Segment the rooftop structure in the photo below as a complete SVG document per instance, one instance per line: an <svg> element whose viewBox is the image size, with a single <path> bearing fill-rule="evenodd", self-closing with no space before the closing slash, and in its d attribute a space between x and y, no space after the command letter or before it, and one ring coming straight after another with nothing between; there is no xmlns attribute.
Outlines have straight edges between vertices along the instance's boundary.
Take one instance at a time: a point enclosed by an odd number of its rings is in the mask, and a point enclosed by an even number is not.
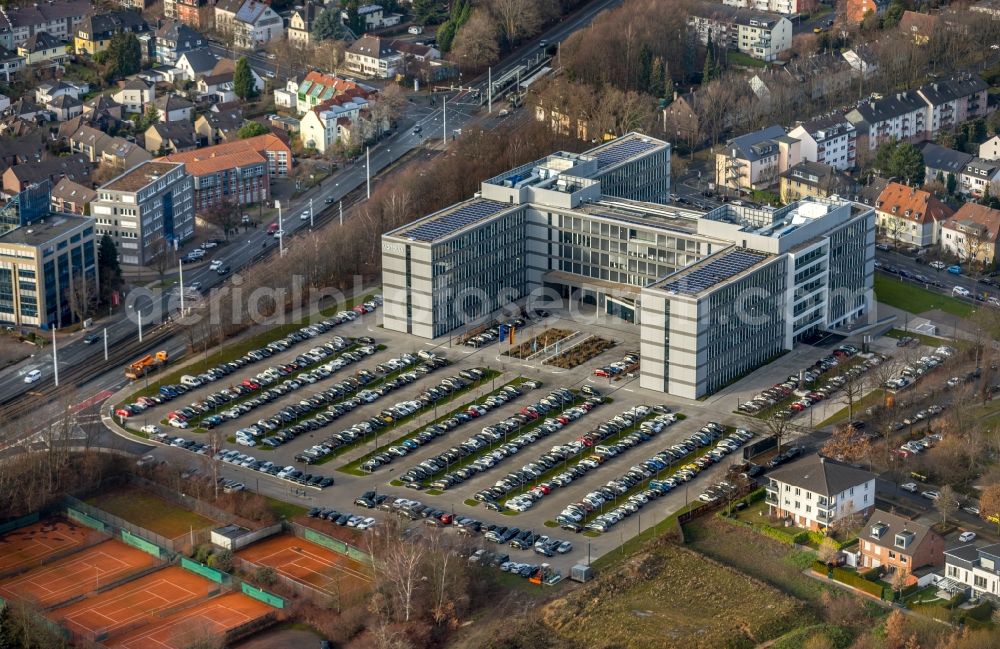
<svg viewBox="0 0 1000 649"><path fill-rule="evenodd" d="M135 192L149 185L177 167L176 163L153 161L149 161L134 168L118 176L102 187L102 189L125 192Z"/></svg>

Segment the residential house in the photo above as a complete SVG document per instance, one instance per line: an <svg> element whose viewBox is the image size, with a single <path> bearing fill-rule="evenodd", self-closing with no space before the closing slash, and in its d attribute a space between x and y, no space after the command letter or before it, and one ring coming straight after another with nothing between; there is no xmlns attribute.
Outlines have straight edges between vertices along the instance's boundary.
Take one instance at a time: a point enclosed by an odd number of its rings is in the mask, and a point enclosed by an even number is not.
<svg viewBox="0 0 1000 649"><path fill-rule="evenodd" d="M441 63L441 52L434 47L410 41L397 39L390 42L388 46L402 56L402 63L397 72L411 78L421 78L428 84L431 80L438 79L443 74L447 74L448 68Z"/></svg>
<svg viewBox="0 0 1000 649"><path fill-rule="evenodd" d="M837 195L844 197L851 197L855 192L855 182L849 177L829 165L810 161L803 161L780 173L780 193L781 201L786 205L808 197L821 198L826 198Z"/></svg>
<svg viewBox="0 0 1000 649"><path fill-rule="evenodd" d="M884 15L890 4L890 0L845 0L846 4L845 16L848 21L854 23L860 23L869 12L880 16Z"/></svg>
<svg viewBox="0 0 1000 649"><path fill-rule="evenodd" d="M916 579L911 575L915 570L928 566L942 566L944 562L944 539L927 525L918 522L881 509L875 509L862 528L859 537L860 562L858 568L862 569L881 568L887 573L901 572L909 576L909 582L915 583Z"/></svg>
<svg viewBox="0 0 1000 649"><path fill-rule="evenodd" d="M190 121L172 121L174 122L152 124L144 133L144 149L154 155L164 155L191 150L197 148L198 144L194 128Z"/></svg>
<svg viewBox="0 0 1000 649"><path fill-rule="evenodd" d="M359 119L361 112L368 109L368 102L364 97L341 95L328 100L308 111L300 121L300 139L304 147L314 148L321 153L328 153L340 139L350 140L349 130L354 122Z"/></svg>
<svg viewBox="0 0 1000 649"><path fill-rule="evenodd" d="M759 12L768 12L786 15L794 15L799 14L804 3L800 0L723 0L723 4L735 7L747 8Z"/></svg>
<svg viewBox="0 0 1000 649"><path fill-rule="evenodd" d="M168 94L155 98L154 104L159 114L159 121L164 122L185 121L191 123L194 105L186 99L176 94Z"/></svg>
<svg viewBox="0 0 1000 649"><path fill-rule="evenodd" d="M961 585L974 596L987 596L994 601L1000 597L1000 544L978 546L969 544L945 550L945 568L944 575L947 580Z"/></svg>
<svg viewBox="0 0 1000 649"><path fill-rule="evenodd" d="M12 195L22 191L30 185L42 182L47 180L54 184L64 177L76 182L89 184L90 180L91 165L85 156L79 155L71 155L57 157L39 161L30 161L7 168L3 174L3 188L5 192Z"/></svg>
<svg viewBox="0 0 1000 649"><path fill-rule="evenodd" d="M995 192L997 188L994 184L1000 176L1000 161L994 160L985 160L974 158L966 164L959 178L959 191L977 198L981 197L988 191Z"/></svg>
<svg viewBox="0 0 1000 649"><path fill-rule="evenodd" d="M774 61L779 54L791 48L792 42L792 23L786 18L778 14L770 14L739 8L705 2L698 2L690 6L688 23L694 30L700 42L706 45L710 39L718 45L727 49L739 51L760 60L767 61Z"/></svg>
<svg viewBox="0 0 1000 649"><path fill-rule="evenodd" d="M943 147L932 142L926 142L916 145L923 157L925 168L925 181L939 180L946 184L949 175L954 177L957 181L965 169L966 165L972 161L974 156Z"/></svg>
<svg viewBox="0 0 1000 649"><path fill-rule="evenodd" d="M11 166L31 161L40 161L46 153L47 136L41 138L37 132L33 138L22 138L4 137L0 138L0 166Z"/></svg>
<svg viewBox="0 0 1000 649"><path fill-rule="evenodd" d="M88 121L94 124L101 130L107 131L117 127L124 117L123 107L112 98L106 95L98 95L84 102L82 116Z"/></svg>
<svg viewBox="0 0 1000 649"><path fill-rule="evenodd" d="M868 78L872 76L878 68L878 56L867 44L861 43L850 49L842 51L841 56L855 72L864 78Z"/></svg>
<svg viewBox="0 0 1000 649"><path fill-rule="evenodd" d="M875 474L819 455L812 455L775 470L768 474L765 501L768 505L770 515L790 519L795 526L812 530L824 530L850 517L865 518L873 512L875 507Z"/></svg>
<svg viewBox="0 0 1000 649"><path fill-rule="evenodd" d="M78 99L70 95L61 95L45 105L46 107L54 116L57 121L65 121L73 118L82 115L83 109L82 102Z"/></svg>
<svg viewBox="0 0 1000 649"><path fill-rule="evenodd" d="M402 62L402 56L390 47L387 40L375 36L365 35L350 45L345 52L345 63L347 68L359 74L377 78L386 79L394 77L397 73Z"/></svg>
<svg viewBox="0 0 1000 649"><path fill-rule="evenodd" d="M269 175L282 177L287 175L293 168L293 159L291 149L288 143L279 136L272 134L266 134L245 139L240 139L212 146L203 147L193 151L169 155L164 158L176 162L185 162L206 157L227 155L251 151L259 153L264 156L268 163L267 167Z"/></svg>
<svg viewBox="0 0 1000 649"><path fill-rule="evenodd" d="M212 71L220 59L215 55L206 47L199 49L191 50L180 55L175 66L183 71L184 75L187 80L194 81L201 76L208 74Z"/></svg>
<svg viewBox="0 0 1000 649"><path fill-rule="evenodd" d="M37 32L17 46L17 54L23 58L27 66L38 65L59 64L66 60L68 56L66 46L64 42L46 32Z"/></svg>
<svg viewBox="0 0 1000 649"><path fill-rule="evenodd" d="M158 63L173 66L177 63L178 58L184 53L207 46L208 41L204 36L188 25L178 20L173 20L165 23L155 33L156 39L154 49L154 55Z"/></svg>
<svg viewBox="0 0 1000 649"><path fill-rule="evenodd" d="M52 212L82 215L89 215L89 205L97 196L97 192L89 187L64 177L60 179L50 193L51 208Z"/></svg>
<svg viewBox="0 0 1000 649"><path fill-rule="evenodd" d="M845 114L846 119L854 125L863 139L860 146L866 146L873 151L881 144L892 140L909 141L913 142L926 139L928 135L927 105L923 98L915 91L905 91L881 97L874 97L860 102L856 107Z"/></svg>
<svg viewBox="0 0 1000 649"><path fill-rule="evenodd" d="M76 27L91 11L92 6L90 0L48 0L43 2L21 3L5 3L0 9L0 45L8 49L14 49L36 33L43 32L60 41L69 41L73 36Z"/></svg>
<svg viewBox="0 0 1000 649"><path fill-rule="evenodd" d="M67 135L67 139L72 151L85 154L91 163L102 163L121 170L130 169L143 162L147 161L152 157L147 152L137 145L122 138L110 136L103 132L86 124L82 124L73 132Z"/></svg>
<svg viewBox="0 0 1000 649"><path fill-rule="evenodd" d="M238 109L221 112L209 111L199 116L194 123L194 128L197 136L203 144L213 145L238 139L238 132L245 122L242 111Z"/></svg>
<svg viewBox="0 0 1000 649"><path fill-rule="evenodd" d="M311 34L313 27L313 23L323 8L308 0L300 7L296 7L289 20L289 25L287 35L289 44L296 47L305 47L309 45L312 39Z"/></svg>
<svg viewBox="0 0 1000 649"><path fill-rule="evenodd" d="M928 43L930 39L936 32L938 28L939 16L922 13L906 10L900 20L899 25L900 31L910 36L916 44L921 45Z"/></svg>
<svg viewBox="0 0 1000 649"><path fill-rule="evenodd" d="M729 140L726 144L723 151L716 154L715 182L718 187L739 190L752 190L770 187L778 182L780 174L801 161L800 144L798 140L787 135L783 127L776 125Z"/></svg>
<svg viewBox="0 0 1000 649"><path fill-rule="evenodd" d="M119 4L125 7L134 9L141 11L150 7L155 4L156 0L116 0Z"/></svg>
<svg viewBox="0 0 1000 649"><path fill-rule="evenodd" d="M284 34L283 20L268 4L254 0L218 0L215 6L215 27L218 32L232 35L234 46L239 48L248 49L256 48L273 40L282 38Z"/></svg>
<svg viewBox="0 0 1000 649"><path fill-rule="evenodd" d="M23 97L10 106L7 111L9 117L21 120L40 123L48 121L51 116L46 108L37 104L29 98Z"/></svg>
<svg viewBox="0 0 1000 649"><path fill-rule="evenodd" d="M955 212L929 192L895 182L889 182L881 193L875 204L876 212L876 229L878 234L897 242L922 247L934 245L939 242L941 224Z"/></svg>
<svg viewBox="0 0 1000 649"><path fill-rule="evenodd" d="M932 134L952 128L965 121L986 115L988 111L987 102L988 84L977 76L965 75L927 84L916 91L926 103L928 108L930 130Z"/></svg>
<svg viewBox="0 0 1000 649"><path fill-rule="evenodd" d="M176 19L198 31L207 31L213 28L215 24L214 7L212 0L164 0L164 16L169 19Z"/></svg>
<svg viewBox="0 0 1000 649"><path fill-rule="evenodd" d="M138 77L132 77L119 82L119 90L112 95L113 100L121 106L126 113L141 114L146 111L146 107L156 101L155 85L148 82Z"/></svg>
<svg viewBox="0 0 1000 649"><path fill-rule="evenodd" d="M285 89L278 89L274 91L276 105L289 108L299 114L303 114L315 107L329 100L342 95L359 96L369 98L375 94L375 88L336 76L315 71L311 71L299 82L294 77L287 81Z"/></svg>
<svg viewBox="0 0 1000 649"><path fill-rule="evenodd" d="M670 124L669 128L675 133L679 142L684 142L689 146L693 144L697 145L702 138L699 115L696 109L697 103L696 93L693 91L685 95L678 96L676 92L673 101L662 109L663 121L665 125Z"/></svg>
<svg viewBox="0 0 1000 649"><path fill-rule="evenodd" d="M362 5L358 9L358 14L363 23L362 31L366 32L371 30L394 26L400 23L402 16L396 13L386 14L382 6L377 4ZM348 24L349 16L347 9L341 10L341 19L344 24Z"/></svg>
<svg viewBox="0 0 1000 649"><path fill-rule="evenodd" d="M979 146L978 157L987 160L996 160L1000 159L1000 136L995 135L991 138Z"/></svg>
<svg viewBox="0 0 1000 649"><path fill-rule="evenodd" d="M1000 231L1000 210L992 209L984 205L969 202L963 204L954 215L942 223L940 241L942 249L967 262L977 261L984 266L992 266L996 259L996 247L998 235Z"/></svg>
<svg viewBox="0 0 1000 649"><path fill-rule="evenodd" d="M107 50L112 37L119 33L133 33L138 36L149 32L150 28L139 12L128 10L96 13L87 17L77 26L73 42L75 53L93 56L93 55Z"/></svg>
<svg viewBox="0 0 1000 649"><path fill-rule="evenodd" d="M78 99L89 91L89 85L84 83L79 85L71 82L57 81L52 82L44 82L37 85L35 89L35 102L41 105L47 105L56 98L63 95L69 95L76 99Z"/></svg>
<svg viewBox="0 0 1000 649"><path fill-rule="evenodd" d="M857 130L853 124L842 116L834 115L800 123L787 134L800 141L800 151L803 160L821 163L830 166L839 171L844 171L856 167Z"/></svg>
<svg viewBox="0 0 1000 649"><path fill-rule="evenodd" d="M821 53L810 56L794 58L774 72L780 79L782 75L792 82L783 84L782 89L786 96L796 97L798 95L808 100L818 100L825 97L838 95L851 87L856 87L855 72L848 62L838 53ZM765 70L757 74L766 74Z"/></svg>
<svg viewBox="0 0 1000 649"><path fill-rule="evenodd" d="M0 46L0 74L2 74L5 81L10 82L12 73L14 74L25 67L25 59L14 50L10 50L4 47Z"/></svg>
<svg viewBox="0 0 1000 649"><path fill-rule="evenodd" d="M90 204L98 236L108 235L116 242L122 264L147 265L151 258L178 243L183 243L194 235L195 218L194 214L192 180L182 164L157 160L135 165L99 188L97 199Z"/></svg>
<svg viewBox="0 0 1000 649"><path fill-rule="evenodd" d="M234 91L234 78L236 62L231 59L220 59L212 71L198 78L196 84L199 100L205 100L215 103L225 103L239 100ZM251 68L250 72L253 79L255 89L259 92L264 89L264 80Z"/></svg>

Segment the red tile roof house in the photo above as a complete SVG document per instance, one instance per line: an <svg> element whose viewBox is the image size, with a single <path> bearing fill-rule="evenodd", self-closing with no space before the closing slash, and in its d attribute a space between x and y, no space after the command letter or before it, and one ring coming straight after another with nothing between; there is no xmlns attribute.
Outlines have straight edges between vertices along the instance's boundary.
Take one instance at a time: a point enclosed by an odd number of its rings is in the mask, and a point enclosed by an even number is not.
<svg viewBox="0 0 1000 649"><path fill-rule="evenodd" d="M876 228L879 235L896 241L900 243L922 247L934 245L939 242L941 224L953 215L953 210L929 192L891 181L883 190L876 201Z"/></svg>
<svg viewBox="0 0 1000 649"><path fill-rule="evenodd" d="M901 571L909 575L908 581L916 582L916 577L912 575L913 571L926 566L944 566L944 539L928 526L877 508L865 523L859 535L860 568L883 568L886 573Z"/></svg>

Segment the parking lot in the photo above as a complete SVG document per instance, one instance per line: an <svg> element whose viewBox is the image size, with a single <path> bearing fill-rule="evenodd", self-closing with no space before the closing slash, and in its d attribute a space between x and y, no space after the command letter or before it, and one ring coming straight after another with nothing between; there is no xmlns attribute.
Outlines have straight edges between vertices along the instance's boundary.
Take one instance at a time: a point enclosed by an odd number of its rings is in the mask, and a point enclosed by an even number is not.
<svg viewBox="0 0 1000 649"><path fill-rule="evenodd" d="M359 506L355 501L368 491L392 499L416 500L439 516L417 514L413 524L442 524L440 514L448 514L449 527L461 531L453 522L465 519L572 542L572 550L549 557L534 553L533 544L523 550L502 546L513 562L545 561L567 576L572 565L615 549L622 541L691 502L722 480L729 465L742 459L737 447L732 455L699 467L695 478L663 488L649 480L663 481L710 451L737 427L759 434L750 419L735 412L738 395L755 394L831 352L836 345L800 346L776 362L704 401L690 401L643 390L629 372L610 377L595 376L594 370L621 361L627 350L639 348L636 327L611 319L581 325L559 313L528 323L518 332L518 343L553 327L599 335L620 343L570 371L544 364L541 359L512 359L504 354L510 343L493 341L478 347L457 344L457 340L425 341L381 329L378 309L206 386L196 388L170 404L161 404L136 416L158 425L168 411L204 397L239 378L253 376L273 365L291 362L303 352L338 335L354 345L325 357L321 365L362 345L356 340L369 335L375 352L209 431L172 430L168 432L205 443L221 438L224 447L278 467L333 478L336 484L321 490L247 467L222 462L219 475L264 494L338 512L335 522L378 520L389 513ZM276 447L245 447L229 441L237 431L319 393L361 371L372 371L380 381L412 371L433 356L448 364L418 376L368 404L363 402L325 426L303 432ZM303 453L335 435L370 421L395 404L416 403L430 388L474 370L488 372L481 379L376 428L316 463L305 464ZM592 537L557 528L557 519L567 507L609 486L610 481L619 481L617 489L583 517L585 525L615 509L621 516L602 534ZM467 450L445 461L445 468L408 483L400 480L409 471L469 442ZM155 452L173 462L207 472L209 453L199 456L176 447ZM687 454L670 454L669 449L686 444L710 422L718 422L725 432ZM586 444L585 437L626 412L636 414L632 422ZM374 368L407 353L417 362L384 375ZM526 502L525 495L545 482L549 491L519 512L506 507ZM667 412L680 414L654 434L642 426ZM485 500L476 496L505 480L504 492ZM555 404L554 393L569 393L571 401ZM565 475L588 458L592 468ZM498 549L480 533L475 535L484 548ZM603 402L582 406L597 393ZM551 402L543 413L537 406L543 398ZM498 504L503 512L488 510L486 502ZM518 420L518 425L505 429L498 424ZM443 484L445 475L462 479ZM366 465L379 455L388 460ZM519 446L512 440L528 433ZM654 498L648 490L662 488ZM481 470L468 470L477 461ZM490 427L490 439L481 436Z"/></svg>

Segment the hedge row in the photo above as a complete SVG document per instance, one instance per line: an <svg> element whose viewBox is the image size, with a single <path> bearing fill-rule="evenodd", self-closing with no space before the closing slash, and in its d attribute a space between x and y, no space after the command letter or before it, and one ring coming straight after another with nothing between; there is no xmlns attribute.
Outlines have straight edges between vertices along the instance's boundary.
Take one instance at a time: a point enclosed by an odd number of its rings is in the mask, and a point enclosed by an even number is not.
<svg viewBox="0 0 1000 649"><path fill-rule="evenodd" d="M883 585L867 580L857 573L839 567L835 567L832 572L833 579L856 588L876 597L883 598Z"/></svg>
<svg viewBox="0 0 1000 649"><path fill-rule="evenodd" d="M963 603L968 600L968 596L965 591L960 591L951 597L948 601L946 605L947 609L955 609Z"/></svg>
<svg viewBox="0 0 1000 649"><path fill-rule="evenodd" d="M763 534L782 543L790 545L797 544L804 544L809 540L808 532L804 531L788 532L782 529L769 526L761 526L754 528Z"/></svg>
<svg viewBox="0 0 1000 649"><path fill-rule="evenodd" d="M879 577L882 569L878 567L874 567L863 571L859 571L858 574L863 578L870 581L876 581Z"/></svg>
<svg viewBox="0 0 1000 649"><path fill-rule="evenodd" d="M818 560L812 561L812 570L816 573L825 576L829 574L830 569L826 564Z"/></svg>
<svg viewBox="0 0 1000 649"><path fill-rule="evenodd" d="M749 505L760 501L764 499L766 495L766 491L763 487L752 492L745 496L743 500Z"/></svg>
<svg viewBox="0 0 1000 649"><path fill-rule="evenodd" d="M984 622L991 620L992 610L992 606L989 602L984 600L977 605L964 611L964 615L968 618Z"/></svg>

